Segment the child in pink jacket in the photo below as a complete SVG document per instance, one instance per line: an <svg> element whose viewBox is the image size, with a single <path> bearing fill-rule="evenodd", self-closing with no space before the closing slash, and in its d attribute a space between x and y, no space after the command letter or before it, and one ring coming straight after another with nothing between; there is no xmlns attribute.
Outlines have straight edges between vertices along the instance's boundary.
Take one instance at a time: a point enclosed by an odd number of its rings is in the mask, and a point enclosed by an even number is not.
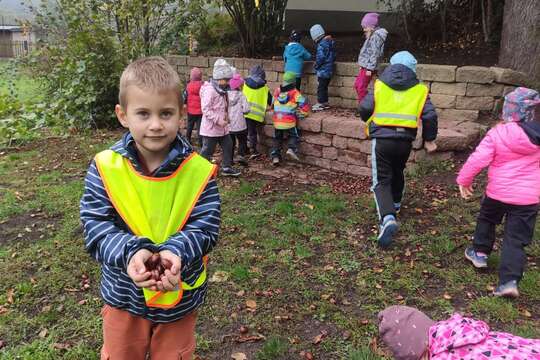
<svg viewBox="0 0 540 360"><path fill-rule="evenodd" d="M506 95L503 107L503 122L490 130L464 165L459 173L457 180L462 197L468 199L472 194L472 185L474 178L483 168L488 167L488 182L485 195L482 202L472 245L465 250L465 256L477 268L487 268L487 259L493 248L495 237L495 228L506 216L499 273L499 284L494 292L494 296L519 297L518 284L522 277L526 260L524 248L532 241L540 199L540 121L535 116L535 109L540 103L540 97L537 91L521 87Z"/></svg>
<svg viewBox="0 0 540 360"><path fill-rule="evenodd" d="M240 172L232 167L232 141L229 133L228 96L229 82L233 75L233 68L223 59L217 59L214 65L212 78L203 84L200 91L201 105L203 115L201 123L200 134L203 138L203 144L201 153L206 159L211 160L216 148L217 144L221 145L223 156L221 166L221 174L225 176L239 176Z"/></svg>
<svg viewBox="0 0 540 360"><path fill-rule="evenodd" d="M244 80L237 72L230 81L230 89L228 92L228 114L230 122L230 134L232 141L232 153L234 159L234 154L237 142L238 144L238 155L237 162L246 167L248 165L246 157L248 151L247 142L247 124L244 116L250 112L250 106L245 96L242 91Z"/></svg>
<svg viewBox="0 0 540 360"><path fill-rule="evenodd" d="M379 322L379 336L391 351L395 360L529 360L540 360L540 339L526 339L507 333L490 331L489 325L482 321L464 317L456 313L446 320L436 322L417 309L405 306L390 306L378 314Z"/></svg>

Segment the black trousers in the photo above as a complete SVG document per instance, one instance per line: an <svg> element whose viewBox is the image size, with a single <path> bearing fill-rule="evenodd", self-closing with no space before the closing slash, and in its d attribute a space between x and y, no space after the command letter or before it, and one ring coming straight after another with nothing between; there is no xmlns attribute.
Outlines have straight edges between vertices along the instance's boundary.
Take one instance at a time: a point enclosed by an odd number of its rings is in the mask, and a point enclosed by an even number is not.
<svg viewBox="0 0 540 360"><path fill-rule="evenodd" d="M201 148L202 146L202 140L199 134L202 116L203 115L193 115L188 113L187 116L187 123L186 138L190 143L191 145L191 140L192 132L196 124L197 131L198 143Z"/></svg>
<svg viewBox="0 0 540 360"><path fill-rule="evenodd" d="M252 153L258 153L257 147L258 141L263 139L264 133L264 123L260 122L247 118L245 118L247 126L248 136L248 141L249 147Z"/></svg>
<svg viewBox="0 0 540 360"><path fill-rule="evenodd" d="M483 200L477 220L477 224L474 236L473 244L475 251L491 254L495 240L495 233L496 225L501 224L505 216L504 233L499 270L499 282L502 284L512 280L520 281L523 275L526 259L525 247L530 244L534 234L536 220L539 208L539 204L529 205L512 205L490 198L486 195Z"/></svg>
<svg viewBox="0 0 540 360"><path fill-rule="evenodd" d="M393 204L401 202L405 186L404 170L412 148L412 144L410 140L375 138L372 141L372 190L374 193L378 214L381 222L386 215L397 215Z"/></svg>
<svg viewBox="0 0 540 360"><path fill-rule="evenodd" d="M234 132L230 132L231 140L232 138L232 153L234 158L235 148L236 150L236 145L238 142L238 155L242 156L242 157L246 156L248 150L247 147L247 130L242 130L244 131Z"/></svg>
<svg viewBox="0 0 540 360"><path fill-rule="evenodd" d="M296 89L300 91L301 87L302 78L301 77L297 77L296 80Z"/></svg>
<svg viewBox="0 0 540 360"><path fill-rule="evenodd" d="M231 167L232 163L232 141L230 135L227 135L219 137L212 137L204 136L203 143L201 155L211 162L217 144L221 145L223 156L221 166L222 168L226 168Z"/></svg>
<svg viewBox="0 0 540 360"><path fill-rule="evenodd" d="M318 82L317 95L318 103L323 104L328 103L328 87L331 80L330 78L324 78L318 77Z"/></svg>
<svg viewBox="0 0 540 360"><path fill-rule="evenodd" d="M298 130L295 126L294 128L284 130L278 129L274 129L273 147L272 149L271 156L272 158L276 157L281 159L281 154L282 146L284 139L284 137L287 133L288 141L288 149L292 149L296 153L297 153L299 138L299 134Z"/></svg>

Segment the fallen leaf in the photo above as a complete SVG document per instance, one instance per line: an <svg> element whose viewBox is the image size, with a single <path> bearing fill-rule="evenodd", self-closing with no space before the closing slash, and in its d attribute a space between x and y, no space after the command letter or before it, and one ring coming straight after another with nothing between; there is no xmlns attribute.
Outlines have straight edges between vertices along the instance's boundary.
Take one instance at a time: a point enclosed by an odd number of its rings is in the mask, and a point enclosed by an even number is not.
<svg viewBox="0 0 540 360"><path fill-rule="evenodd" d="M411 251L407 248L405 252L405 256L408 257L412 256L411 255Z"/></svg>
<svg viewBox="0 0 540 360"><path fill-rule="evenodd" d="M218 283L227 281L229 279L229 275L227 272L223 271L216 271L212 276L209 281L210 282Z"/></svg>
<svg viewBox="0 0 540 360"><path fill-rule="evenodd" d="M14 289L12 288L7 291L7 301L11 304L15 303L14 302Z"/></svg>
<svg viewBox="0 0 540 360"><path fill-rule="evenodd" d="M2 340L0 340L0 349L4 347L5 346L5 342Z"/></svg>
<svg viewBox="0 0 540 360"><path fill-rule="evenodd" d="M239 332L242 334L246 334L249 330L247 326L242 325L241 327L240 325Z"/></svg>
<svg viewBox="0 0 540 360"><path fill-rule="evenodd" d="M486 287L487 290L493 292L495 289L495 287L491 285L488 284Z"/></svg>
<svg viewBox="0 0 540 360"><path fill-rule="evenodd" d="M79 305L83 305L86 304L87 300L85 299L83 299L78 302Z"/></svg>
<svg viewBox="0 0 540 360"><path fill-rule="evenodd" d="M376 283L375 287L378 289L382 289L382 286L380 284Z"/></svg>
<svg viewBox="0 0 540 360"><path fill-rule="evenodd" d="M66 343L54 343L53 346L55 349L64 350L69 349L70 347L70 345Z"/></svg>
<svg viewBox="0 0 540 360"><path fill-rule="evenodd" d="M257 308L257 304L255 300L246 300L246 305L249 309L254 310Z"/></svg>
<svg viewBox="0 0 540 360"><path fill-rule="evenodd" d="M41 310L41 312L49 312L51 310L52 306L50 305L45 305L47 306L43 306Z"/></svg>
<svg viewBox="0 0 540 360"><path fill-rule="evenodd" d="M38 335L41 338L45 338L47 336L48 332L49 331L45 328L41 330Z"/></svg>
<svg viewBox="0 0 540 360"><path fill-rule="evenodd" d="M235 360L247 360L247 357L245 353L240 352L236 352L231 355L231 358Z"/></svg>
<svg viewBox="0 0 540 360"><path fill-rule="evenodd" d="M319 344L328 334L329 333L325 330L322 330L321 333L313 338L312 343L315 345Z"/></svg>
<svg viewBox="0 0 540 360"><path fill-rule="evenodd" d="M311 352L307 351L301 351L300 354L299 354L301 358L308 360L313 360L314 358Z"/></svg>
<svg viewBox="0 0 540 360"><path fill-rule="evenodd" d="M234 340L238 343L253 342L264 340L265 338L266 337L261 334L255 334L257 335L244 336L240 336Z"/></svg>
<svg viewBox="0 0 540 360"><path fill-rule="evenodd" d="M446 293L443 295L443 298L447 300L451 300L452 298L452 296Z"/></svg>
<svg viewBox="0 0 540 360"><path fill-rule="evenodd" d="M372 270L376 273L382 273L384 270L385 269L379 268L375 268Z"/></svg>
<svg viewBox="0 0 540 360"><path fill-rule="evenodd" d="M527 309L523 309L522 313L524 316L529 318L533 316L532 315Z"/></svg>
<svg viewBox="0 0 540 360"><path fill-rule="evenodd" d="M342 339L344 340L348 340L351 336L352 335L350 331L344 331L342 334Z"/></svg>
<svg viewBox="0 0 540 360"><path fill-rule="evenodd" d="M241 290L237 292L236 295L238 297L243 297L245 294L245 290Z"/></svg>

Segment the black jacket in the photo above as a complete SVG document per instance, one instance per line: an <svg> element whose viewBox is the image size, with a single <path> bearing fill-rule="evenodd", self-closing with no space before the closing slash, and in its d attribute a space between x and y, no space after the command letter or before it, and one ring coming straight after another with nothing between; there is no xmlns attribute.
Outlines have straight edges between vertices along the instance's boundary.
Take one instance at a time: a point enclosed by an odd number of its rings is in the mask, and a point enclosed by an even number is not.
<svg viewBox="0 0 540 360"><path fill-rule="evenodd" d="M406 66L398 64L388 66L378 79L395 90L406 90L418 84L419 82L414 72ZM404 139L412 141L416 138L417 129L389 127L383 127L371 122L369 126L369 133L371 138L389 138ZM423 130L422 136L425 141L434 141L437 135L438 121L438 117L434 107L428 96L421 115ZM363 121L367 121L374 111L374 95L372 90L364 98L359 106L360 115Z"/></svg>
<svg viewBox="0 0 540 360"><path fill-rule="evenodd" d="M531 121L527 122L522 122L518 124L523 128L523 129L533 144L540 146L540 121Z"/></svg>

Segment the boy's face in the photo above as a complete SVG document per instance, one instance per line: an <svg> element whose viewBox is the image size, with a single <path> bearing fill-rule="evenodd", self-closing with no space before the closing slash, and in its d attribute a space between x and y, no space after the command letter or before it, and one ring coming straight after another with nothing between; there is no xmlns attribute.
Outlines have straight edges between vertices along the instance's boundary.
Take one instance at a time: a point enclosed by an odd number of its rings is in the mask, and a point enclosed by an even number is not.
<svg viewBox="0 0 540 360"><path fill-rule="evenodd" d="M116 105L115 111L118 119L124 128L128 128L134 139L138 149L143 157L150 156L164 157L168 154L170 145L174 140L179 129L181 112L180 105L176 92L172 90L157 92L146 90L133 85L128 87L126 98L126 106L125 110L121 105Z"/></svg>

